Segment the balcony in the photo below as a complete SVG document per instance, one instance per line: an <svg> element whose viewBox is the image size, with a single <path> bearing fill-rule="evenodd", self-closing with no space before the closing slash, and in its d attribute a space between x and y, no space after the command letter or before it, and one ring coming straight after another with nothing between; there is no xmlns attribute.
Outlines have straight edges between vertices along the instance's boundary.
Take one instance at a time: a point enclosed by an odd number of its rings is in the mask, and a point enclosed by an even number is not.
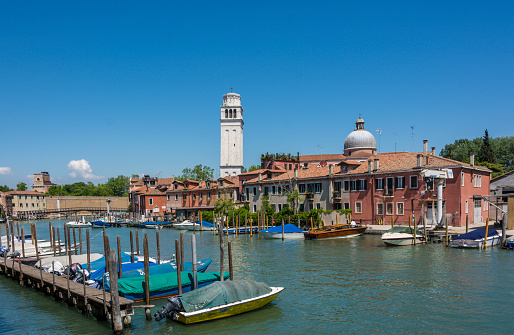
<svg viewBox="0 0 514 335"><path fill-rule="evenodd" d="M305 195L306 199L310 201L313 201L314 199L314 194L311 192L306 192Z"/></svg>
<svg viewBox="0 0 514 335"><path fill-rule="evenodd" d="M341 199L341 191L333 191L332 193L333 199Z"/></svg>

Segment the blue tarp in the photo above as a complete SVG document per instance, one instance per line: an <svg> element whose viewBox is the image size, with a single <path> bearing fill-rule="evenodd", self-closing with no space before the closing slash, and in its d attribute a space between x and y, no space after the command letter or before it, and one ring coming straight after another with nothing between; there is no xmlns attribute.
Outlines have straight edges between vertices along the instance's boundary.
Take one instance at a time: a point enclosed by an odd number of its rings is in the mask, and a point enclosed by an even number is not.
<svg viewBox="0 0 514 335"><path fill-rule="evenodd" d="M202 221L202 225L206 227L214 227L213 223L203 220ZM196 221L195 223L199 225L200 225L200 221Z"/></svg>
<svg viewBox="0 0 514 335"><path fill-rule="evenodd" d="M455 240L462 240L466 239L469 240L473 240L485 238L485 234L486 230L484 229L478 229L469 232L465 234L459 236L455 238L452 239ZM488 229L488 233L487 236L489 237L498 235L498 232L494 229Z"/></svg>
<svg viewBox="0 0 514 335"><path fill-rule="evenodd" d="M97 260L96 261L90 262L91 272L95 271L100 268L103 267L105 267L105 257L103 256ZM131 257L130 255L126 253L122 253L122 263L127 263L131 261ZM82 268L88 269L87 268L87 263L85 264L81 264Z"/></svg>
<svg viewBox="0 0 514 335"><path fill-rule="evenodd" d="M132 271L138 271L135 269L140 269L144 268L144 262L138 262L132 263L128 262L126 263L122 263L122 268L123 274L125 277L125 272ZM105 264L93 272L91 273L90 278L92 280L101 280L103 275L106 271L105 270ZM154 266L158 264L154 263L149 263L149 266L153 267ZM118 272L119 270L119 265L118 267Z"/></svg>
<svg viewBox="0 0 514 335"><path fill-rule="evenodd" d="M297 225L291 224L285 224L284 227L284 233L300 233L305 231L301 229L296 226ZM281 233L282 231L282 225L278 226L263 230L260 231L264 232L268 232Z"/></svg>
<svg viewBox="0 0 514 335"><path fill-rule="evenodd" d="M161 264L159 265L155 263L149 269L149 275L166 274L164 273L176 272L176 263L172 262L172 263ZM126 271L123 267L123 278L129 278L143 276L145 275L143 267L140 268ZM204 272L212 261L210 258L197 262L197 272ZM191 262L184 262L184 271L193 271L193 267Z"/></svg>

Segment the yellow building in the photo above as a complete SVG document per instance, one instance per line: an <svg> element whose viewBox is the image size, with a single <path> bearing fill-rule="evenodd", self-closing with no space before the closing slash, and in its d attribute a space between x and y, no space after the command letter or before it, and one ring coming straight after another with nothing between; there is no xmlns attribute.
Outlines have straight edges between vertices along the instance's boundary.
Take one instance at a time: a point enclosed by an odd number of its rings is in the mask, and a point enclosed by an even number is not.
<svg viewBox="0 0 514 335"><path fill-rule="evenodd" d="M11 191L6 193L6 195L11 197L8 210L12 217L20 219L23 218L35 218L39 217L43 215L46 208L46 195L42 194L38 192L30 191Z"/></svg>

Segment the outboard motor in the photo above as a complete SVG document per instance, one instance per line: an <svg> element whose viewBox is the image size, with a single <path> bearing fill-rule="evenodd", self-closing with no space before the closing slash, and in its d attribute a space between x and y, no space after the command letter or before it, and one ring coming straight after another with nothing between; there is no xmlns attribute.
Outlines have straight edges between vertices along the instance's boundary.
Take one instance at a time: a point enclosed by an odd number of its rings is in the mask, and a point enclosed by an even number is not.
<svg viewBox="0 0 514 335"><path fill-rule="evenodd" d="M162 307L161 311L157 312L154 316L156 321L159 321L163 319L168 316L172 317L174 313L179 312L185 312L185 311L179 297L170 297L172 298L168 298L168 302L167 305Z"/></svg>

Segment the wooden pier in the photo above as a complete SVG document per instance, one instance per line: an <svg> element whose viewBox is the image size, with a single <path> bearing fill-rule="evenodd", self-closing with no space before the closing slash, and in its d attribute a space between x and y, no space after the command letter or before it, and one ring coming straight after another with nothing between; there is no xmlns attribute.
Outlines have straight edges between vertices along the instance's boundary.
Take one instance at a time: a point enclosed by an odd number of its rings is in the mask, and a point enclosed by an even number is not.
<svg viewBox="0 0 514 335"><path fill-rule="evenodd" d="M68 280L65 276L55 276L40 269L25 265L11 259L0 258L0 272L6 276L18 281L22 286L31 287L46 294L52 296L57 300L61 300L70 306L75 306L84 313L91 313L96 319L101 320L111 319L112 312L111 297L110 293ZM130 323L130 316L134 314L133 301L119 296L119 308L121 313L121 317L125 317L125 322Z"/></svg>

